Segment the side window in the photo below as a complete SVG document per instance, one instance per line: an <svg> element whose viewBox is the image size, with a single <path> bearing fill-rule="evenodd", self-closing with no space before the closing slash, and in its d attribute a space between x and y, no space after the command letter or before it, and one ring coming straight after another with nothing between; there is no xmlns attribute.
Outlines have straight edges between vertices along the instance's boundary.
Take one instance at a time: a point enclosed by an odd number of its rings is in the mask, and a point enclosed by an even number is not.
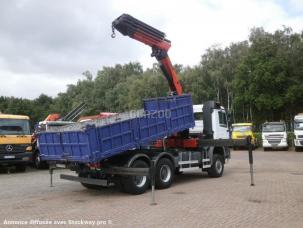
<svg viewBox="0 0 303 228"><path fill-rule="evenodd" d="M218 112L219 116L219 123L221 127L227 127L227 124L226 113L222 111L220 111Z"/></svg>
<svg viewBox="0 0 303 228"><path fill-rule="evenodd" d="M195 120L203 120L203 113L201 112L197 112L193 114L195 115L194 116Z"/></svg>

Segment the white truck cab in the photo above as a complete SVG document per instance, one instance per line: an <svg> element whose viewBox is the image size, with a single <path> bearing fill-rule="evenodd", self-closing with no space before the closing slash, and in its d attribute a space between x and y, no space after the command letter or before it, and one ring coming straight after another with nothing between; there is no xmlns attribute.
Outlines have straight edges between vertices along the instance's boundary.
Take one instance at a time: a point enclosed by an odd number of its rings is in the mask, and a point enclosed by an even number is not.
<svg viewBox="0 0 303 228"><path fill-rule="evenodd" d="M211 108L210 117L211 115L211 120L210 120L212 128L213 135L212 139L229 139L230 135L228 126L227 117L225 109L221 106L217 104L217 105ZM194 135L203 134L204 127L203 120L203 111L205 107L202 103L198 105L193 105L193 108L195 120L195 127L191 128L190 130L190 134Z"/></svg>
<svg viewBox="0 0 303 228"><path fill-rule="evenodd" d="M265 122L262 126L262 143L264 151L271 149L278 148L288 150L286 126L285 122L281 121L279 122Z"/></svg>
<svg viewBox="0 0 303 228"><path fill-rule="evenodd" d="M303 149L303 113L300 113L294 117L294 146L296 151L300 150L298 149Z"/></svg>

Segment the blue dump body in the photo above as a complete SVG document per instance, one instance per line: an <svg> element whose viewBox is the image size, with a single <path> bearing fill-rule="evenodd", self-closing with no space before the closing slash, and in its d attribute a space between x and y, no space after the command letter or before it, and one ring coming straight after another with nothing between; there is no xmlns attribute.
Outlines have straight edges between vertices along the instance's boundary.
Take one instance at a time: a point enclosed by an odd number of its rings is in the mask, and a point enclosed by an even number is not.
<svg viewBox="0 0 303 228"><path fill-rule="evenodd" d="M122 153L128 150L138 149L142 146L146 145L157 139L165 137L190 128L194 126L194 117L193 113L192 100L190 95L183 95L181 96L173 96L149 99L144 100L144 110L143 114L138 116L116 121L108 124L104 124L100 126L94 121L85 122L85 127L78 130L64 131L57 130L55 131L42 132L38 134L39 147L42 160L53 161L66 161L83 163L96 162Z"/></svg>

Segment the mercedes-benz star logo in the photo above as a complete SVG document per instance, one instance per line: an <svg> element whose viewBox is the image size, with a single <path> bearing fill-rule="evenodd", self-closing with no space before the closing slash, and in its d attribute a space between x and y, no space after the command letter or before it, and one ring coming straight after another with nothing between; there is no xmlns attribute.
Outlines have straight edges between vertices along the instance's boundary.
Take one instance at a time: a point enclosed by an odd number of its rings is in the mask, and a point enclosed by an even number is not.
<svg viewBox="0 0 303 228"><path fill-rule="evenodd" d="M4 148L6 148L6 151L11 152L13 150L13 146L12 145L8 145Z"/></svg>

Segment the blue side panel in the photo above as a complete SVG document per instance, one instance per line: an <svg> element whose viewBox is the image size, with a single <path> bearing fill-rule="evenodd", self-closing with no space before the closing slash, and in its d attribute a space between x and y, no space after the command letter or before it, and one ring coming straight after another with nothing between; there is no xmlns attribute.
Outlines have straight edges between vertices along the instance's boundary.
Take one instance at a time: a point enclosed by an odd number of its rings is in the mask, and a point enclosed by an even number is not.
<svg viewBox="0 0 303 228"><path fill-rule="evenodd" d="M188 129L189 128L194 127L194 122L193 107L192 100L190 95L183 95L181 96L174 96L159 98L148 99L144 101L144 107L145 111L150 112L160 111L165 111L165 114L167 123L168 133L171 134Z"/></svg>
<svg viewBox="0 0 303 228"><path fill-rule="evenodd" d="M39 146L42 160L61 160L84 163L95 162L105 159L124 152L125 151L138 148L151 142L187 129L194 126L194 120L192 102L190 94L189 95L173 96L160 98L148 99L144 101L144 106L145 114L141 116L128 119L97 127L93 123L95 122L89 122L85 129L74 131L50 132L43 132L38 135L39 139Z"/></svg>
<svg viewBox="0 0 303 228"><path fill-rule="evenodd" d="M136 119L130 119L128 120L96 128L97 137L99 142L100 150L95 152L95 160L98 161L115 155L127 150L133 149L137 147L135 138L135 133L134 129L136 128Z"/></svg>
<svg viewBox="0 0 303 228"><path fill-rule="evenodd" d="M60 137L60 133L52 133L44 132L43 134L39 134L39 147L42 159L46 158L49 160L60 160L62 159L61 156L63 153L63 149L61 143Z"/></svg>

